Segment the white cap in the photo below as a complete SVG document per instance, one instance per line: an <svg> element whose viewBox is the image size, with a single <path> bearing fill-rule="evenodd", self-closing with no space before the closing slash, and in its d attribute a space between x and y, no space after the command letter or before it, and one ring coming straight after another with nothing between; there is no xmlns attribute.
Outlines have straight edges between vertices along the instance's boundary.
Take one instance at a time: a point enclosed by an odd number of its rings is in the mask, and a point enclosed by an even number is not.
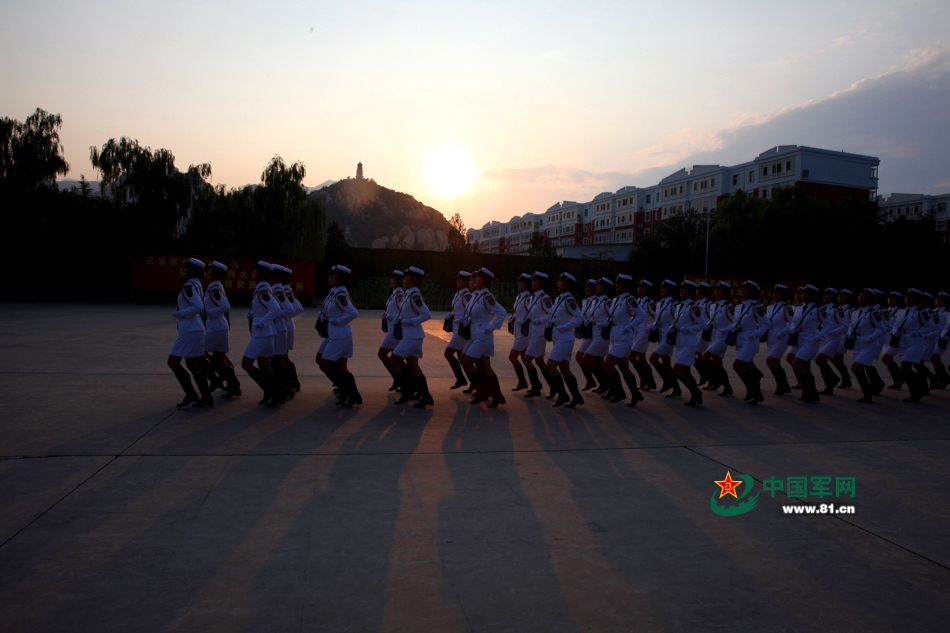
<svg viewBox="0 0 950 633"><path fill-rule="evenodd" d="M274 268L273 264L268 263L263 260L259 260L258 264L256 265L267 269L272 271Z"/></svg>
<svg viewBox="0 0 950 633"><path fill-rule="evenodd" d="M682 284L682 285L689 286L690 286L694 288L698 285L696 283L690 280L684 280Z"/></svg>
<svg viewBox="0 0 950 633"><path fill-rule="evenodd" d="M629 283L632 282L632 278L630 275L624 274L623 275L622 273L617 275L617 281L621 281Z"/></svg>
<svg viewBox="0 0 950 633"><path fill-rule="evenodd" d="M788 290L787 286L783 284L775 284L773 290Z"/></svg>
<svg viewBox="0 0 950 633"><path fill-rule="evenodd" d="M391 274L391 276L398 277L402 277L404 276L404 272L400 270L396 269L394 269Z"/></svg>
<svg viewBox="0 0 950 633"><path fill-rule="evenodd" d="M494 275L491 271L484 267L483 267L476 271L476 274L481 274L486 276L492 279L494 279Z"/></svg>
<svg viewBox="0 0 950 633"><path fill-rule="evenodd" d="M817 293L821 291L815 286L811 284L808 284L802 287L802 291L809 291L813 293Z"/></svg>
<svg viewBox="0 0 950 633"><path fill-rule="evenodd" d="M597 282L597 283L602 284L606 286L612 286L615 284L611 280L605 277L601 277Z"/></svg>
<svg viewBox="0 0 950 633"><path fill-rule="evenodd" d="M675 288L679 286L677 283L669 279L664 279L661 285L666 285Z"/></svg>
<svg viewBox="0 0 950 633"><path fill-rule="evenodd" d="M348 267L341 265L337 265L332 268L336 270L343 272L347 274L351 274L353 272Z"/></svg>
<svg viewBox="0 0 950 633"><path fill-rule="evenodd" d="M533 275L534 278L538 278L544 280L548 279L548 275L545 273L539 271L535 271Z"/></svg>
<svg viewBox="0 0 950 633"><path fill-rule="evenodd" d="M423 276L424 276L424 271L421 269L417 267L413 266L409 266L406 271L408 273L412 273L416 275Z"/></svg>
<svg viewBox="0 0 950 633"><path fill-rule="evenodd" d="M569 273L567 272L563 272L559 277L559 279L563 278L568 280L572 283L576 281L575 277Z"/></svg>
<svg viewBox="0 0 950 633"><path fill-rule="evenodd" d="M186 262L201 269L204 269L206 265L202 261L195 258L188 258L190 259Z"/></svg>
<svg viewBox="0 0 950 633"><path fill-rule="evenodd" d="M753 287L759 291L760 287L757 283L752 280L747 280L743 285L745 286L749 286Z"/></svg>
<svg viewBox="0 0 950 633"><path fill-rule="evenodd" d="M223 271L227 271L228 269L226 265L218 261L213 261L211 265L212 267L217 268Z"/></svg>
<svg viewBox="0 0 950 633"><path fill-rule="evenodd" d="M710 289L711 288L710 284L709 284L705 282L700 282L698 285L698 287L706 289Z"/></svg>
<svg viewBox="0 0 950 633"><path fill-rule="evenodd" d="M457 277L458 278L466 278L471 277L471 273L470 273L466 271L459 271Z"/></svg>
<svg viewBox="0 0 950 633"><path fill-rule="evenodd" d="M653 283L646 279L641 279L638 285L644 285L651 288L653 287Z"/></svg>

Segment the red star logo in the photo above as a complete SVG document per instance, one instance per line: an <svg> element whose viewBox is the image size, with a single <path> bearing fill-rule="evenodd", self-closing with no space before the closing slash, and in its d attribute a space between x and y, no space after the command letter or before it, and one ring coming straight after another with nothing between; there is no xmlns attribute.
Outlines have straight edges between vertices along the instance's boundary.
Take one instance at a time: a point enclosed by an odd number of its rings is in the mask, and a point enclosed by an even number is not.
<svg viewBox="0 0 950 633"><path fill-rule="evenodd" d="M731 473L727 471L727 475L724 481L716 481L715 483L721 487L720 499L727 494L730 494L734 497L738 498L735 491L737 486L745 482L741 480L733 480L731 477Z"/></svg>

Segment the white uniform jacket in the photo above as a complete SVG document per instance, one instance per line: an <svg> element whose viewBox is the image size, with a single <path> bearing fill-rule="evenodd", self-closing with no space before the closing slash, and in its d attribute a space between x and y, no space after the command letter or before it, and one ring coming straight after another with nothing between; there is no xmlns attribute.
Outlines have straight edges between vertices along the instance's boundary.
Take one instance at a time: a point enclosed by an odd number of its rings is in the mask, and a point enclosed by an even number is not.
<svg viewBox="0 0 950 633"><path fill-rule="evenodd" d="M323 311L329 322L328 334L330 339L344 339L352 337L351 321L358 317L358 313L344 286L338 286L333 289L324 304Z"/></svg>
<svg viewBox="0 0 950 633"><path fill-rule="evenodd" d="M294 332L296 328L293 318L302 313L304 309L301 303L294 294L288 284L283 285L285 297L290 303L293 309L292 314L285 318L286 328L288 332Z"/></svg>
<svg viewBox="0 0 950 633"><path fill-rule="evenodd" d="M674 325L670 327L675 327L677 332L677 347L689 344L693 341L698 341L701 332L709 326L708 320L703 316L702 311L699 305L691 299L686 299L678 305L674 319Z"/></svg>
<svg viewBox="0 0 950 633"><path fill-rule="evenodd" d="M528 317L530 320L530 327L529 334L530 338L544 337L545 325L549 319L553 309L553 303L551 299L542 289L533 294L528 309Z"/></svg>
<svg viewBox="0 0 950 633"><path fill-rule="evenodd" d="M664 341L666 334L676 317L677 303L670 295L662 299L656 304L654 321L652 326L659 329L660 341Z"/></svg>
<svg viewBox="0 0 950 633"><path fill-rule="evenodd" d="M642 326L646 320L646 312L641 308L637 299L627 293L623 293L612 300L606 321L613 325L610 333L612 341L625 341L633 338L636 330Z"/></svg>
<svg viewBox="0 0 950 633"><path fill-rule="evenodd" d="M393 289L391 294L387 301L382 317L386 319L389 333L393 332L395 319L399 316L406 292L400 287ZM405 336L405 324L404 326L404 338Z"/></svg>
<svg viewBox="0 0 950 633"><path fill-rule="evenodd" d="M531 292L525 291L516 296L512 311L507 320L515 326L515 335L520 337L520 323L528 316L528 308L531 298Z"/></svg>
<svg viewBox="0 0 950 633"><path fill-rule="evenodd" d="M554 305L552 313L547 322L547 326L553 326L552 336L553 342L559 342L575 338L573 330L582 323L583 319L581 311L571 293L566 292L559 295Z"/></svg>
<svg viewBox="0 0 950 633"><path fill-rule="evenodd" d="M227 316L230 311L231 307L227 298L222 282L217 280L210 283L205 292L204 299L204 304L206 315L205 329L207 332L222 331L226 331L230 329L229 322Z"/></svg>
<svg viewBox="0 0 950 633"><path fill-rule="evenodd" d="M793 320L795 311L792 306L788 305L782 300L776 303L768 306L765 317L769 323L768 332L768 342L771 344L777 343L784 344L787 339L789 327Z"/></svg>
<svg viewBox="0 0 950 633"><path fill-rule="evenodd" d="M799 306L796 316L789 329L789 333L799 331L799 347L806 342L810 342L821 338L821 319L818 305L813 302Z"/></svg>
<svg viewBox="0 0 950 633"><path fill-rule="evenodd" d="M252 338L272 336L276 335L276 328L274 322L280 311L280 306L271 291L270 285L266 282L261 282L256 285L252 301L252 311L253 321L251 334Z"/></svg>
<svg viewBox="0 0 950 633"><path fill-rule="evenodd" d="M744 302L737 310L732 326L732 330L738 333L737 345L741 346L745 343L758 342L762 335L768 331L769 323L766 317L766 308L756 300L750 299Z"/></svg>
<svg viewBox="0 0 950 633"><path fill-rule="evenodd" d="M171 315L178 320L178 334L205 330L202 315L204 311L204 305L202 299L203 292L201 283L198 278L190 278L184 285L177 298L178 310Z"/></svg>
<svg viewBox="0 0 950 633"><path fill-rule="evenodd" d="M854 312L851 323L848 329L847 336L854 336L855 340L853 351L880 346L883 334L887 332L887 328L883 320L881 312L871 306L865 306Z"/></svg>
<svg viewBox="0 0 950 633"><path fill-rule="evenodd" d="M458 334L459 328L467 307L472 295L471 291L466 288L457 291L452 301L451 307L454 318L453 323L453 333Z"/></svg>
<svg viewBox="0 0 950 633"><path fill-rule="evenodd" d="M491 292L486 288L473 292L466 310L465 320L471 325L471 340L481 340L491 338L494 331L500 329L505 322L506 309L497 302Z"/></svg>
<svg viewBox="0 0 950 633"><path fill-rule="evenodd" d="M410 340L421 339L425 336L422 324L431 318L431 312L425 303L418 287L412 287L405 292L400 305L400 310L394 322L399 321L402 325L404 340Z"/></svg>

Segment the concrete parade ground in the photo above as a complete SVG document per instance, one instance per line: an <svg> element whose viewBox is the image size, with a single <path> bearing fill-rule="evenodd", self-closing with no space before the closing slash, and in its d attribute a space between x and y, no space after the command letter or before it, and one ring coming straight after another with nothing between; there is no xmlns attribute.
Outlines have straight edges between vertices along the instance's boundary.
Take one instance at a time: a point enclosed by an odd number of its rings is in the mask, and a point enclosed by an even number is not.
<svg viewBox="0 0 950 633"><path fill-rule="evenodd" d="M706 392L704 406L692 409L654 392L634 409L585 394L587 404L571 411L510 393L516 379L507 358L512 336L498 332L494 362L509 404L492 411L453 390L439 313L426 326L423 366L437 404L426 411L394 406L388 376L375 355L380 341L379 312L366 311L354 324L355 354L350 364L365 402L351 411L335 406L328 381L316 366L315 309L298 317L295 359L303 388L296 398L277 410L257 406L261 390L238 368L245 396L207 409L175 408L183 393L165 361L176 335L171 305L0 304L0 396L0 632L204 631L427 631L632 631L947 631L950 610L950 390L936 391L919 404L903 403L908 391L886 391L871 405L859 404L857 386L807 406L793 396L775 397L772 376L763 379L764 404L747 406L737 377L730 399ZM756 507L737 517L714 513L726 473L751 476ZM231 335L231 358L238 367L249 335L239 307ZM846 514L785 514L789 505L845 507ZM784 493L794 477L806 477L808 497L789 500ZM854 496L836 490L837 480L854 480ZM762 489L766 481L785 483L782 493ZM830 490L822 496L819 477L830 477Z"/></svg>

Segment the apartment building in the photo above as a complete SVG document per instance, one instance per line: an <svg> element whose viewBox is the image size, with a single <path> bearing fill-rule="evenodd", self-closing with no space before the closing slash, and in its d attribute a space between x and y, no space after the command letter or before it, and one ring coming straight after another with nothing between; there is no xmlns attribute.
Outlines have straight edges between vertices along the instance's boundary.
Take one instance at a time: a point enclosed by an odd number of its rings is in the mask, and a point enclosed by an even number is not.
<svg viewBox="0 0 950 633"><path fill-rule="evenodd" d="M887 222L893 221L903 217L914 219L930 218L934 221L936 230L941 236L941 241L947 243L950 239L950 227L947 222L950 218L950 212L948 208L950 201L950 193L934 195L894 193L889 196L879 198L879 206L881 210L881 217Z"/></svg>
<svg viewBox="0 0 950 633"><path fill-rule="evenodd" d="M696 165L678 170L651 187L625 186L617 191L600 193L587 203L564 201L553 205L540 215L517 216L505 223L493 221L478 229L469 229L466 240L480 253L520 253L530 249L530 236L526 233L544 233L563 254L571 251L568 247L591 246L593 250L609 246L633 246L659 224L676 215L702 216L739 188L752 196L768 198L783 187L798 186L812 195L836 202L841 196L865 200L877 198L879 158L795 145L785 145L766 150L750 161L734 166Z"/></svg>

